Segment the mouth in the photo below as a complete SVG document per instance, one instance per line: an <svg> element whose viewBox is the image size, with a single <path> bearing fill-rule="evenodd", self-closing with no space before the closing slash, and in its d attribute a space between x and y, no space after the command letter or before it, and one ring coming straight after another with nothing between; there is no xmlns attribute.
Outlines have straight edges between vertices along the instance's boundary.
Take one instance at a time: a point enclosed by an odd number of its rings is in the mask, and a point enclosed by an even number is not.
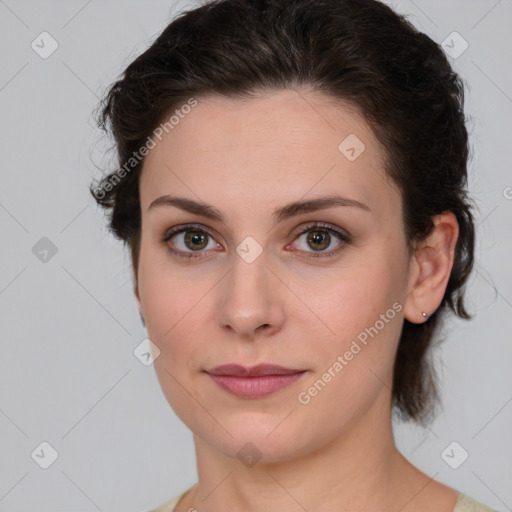
<svg viewBox="0 0 512 512"><path fill-rule="evenodd" d="M291 369L276 365L266 364L262 364L249 368L244 367L236 364L228 364L219 366L206 372L217 385L225 391L242 398L261 398L272 394L282 389L287 387L302 377L306 372L306 370Z"/></svg>

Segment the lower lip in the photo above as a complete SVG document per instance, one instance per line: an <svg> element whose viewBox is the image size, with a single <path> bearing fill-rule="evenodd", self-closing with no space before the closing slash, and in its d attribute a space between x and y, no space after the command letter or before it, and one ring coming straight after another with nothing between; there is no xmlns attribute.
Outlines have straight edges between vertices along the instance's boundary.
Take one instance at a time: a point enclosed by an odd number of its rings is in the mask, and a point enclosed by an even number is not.
<svg viewBox="0 0 512 512"><path fill-rule="evenodd" d="M232 394L240 397L249 398L259 398L267 396L276 392L290 385L301 377L305 372L283 375L269 375L249 377L244 377L221 375L213 375L209 374L219 387Z"/></svg>

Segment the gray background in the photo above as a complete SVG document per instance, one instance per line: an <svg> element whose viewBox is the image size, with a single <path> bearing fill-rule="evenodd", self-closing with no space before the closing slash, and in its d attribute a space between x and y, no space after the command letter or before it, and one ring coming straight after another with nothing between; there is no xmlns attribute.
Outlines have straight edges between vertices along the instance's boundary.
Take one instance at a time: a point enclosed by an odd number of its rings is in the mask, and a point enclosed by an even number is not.
<svg viewBox="0 0 512 512"><path fill-rule="evenodd" d="M187 1L30 1L0 0L1 65L0 70L1 148L2 186L0 190L0 307L2 356L0 362L0 511L141 511L161 503L197 481L192 436L167 405L153 370L134 357L133 350L146 337L133 296L128 254L107 232L86 186L110 160L91 114L101 95L130 61L144 50L178 10L187 6ZM445 331L447 341L437 353L436 361L441 373L444 411L428 430L397 424L396 439L403 453L428 474L502 511L512 510L511 469L512 379L511 375L512 279L508 265L511 251L512 176L510 172L512 101L511 50L512 0L439 1L393 1L393 6L439 43L456 30L470 45L453 63L470 87L467 104L474 153L470 168L472 193L477 203L477 260L468 295L470 308L477 316L472 322L453 321ZM455 440L469 453L469 458L455 470L446 463L440 453ZM43 60L30 45L44 30L50 33L60 47ZM46 470L35 463L50 455L30 456L45 440L59 453L56 461ZM45 236L58 248L43 261L38 242ZM460 41L449 44L460 51Z"/></svg>

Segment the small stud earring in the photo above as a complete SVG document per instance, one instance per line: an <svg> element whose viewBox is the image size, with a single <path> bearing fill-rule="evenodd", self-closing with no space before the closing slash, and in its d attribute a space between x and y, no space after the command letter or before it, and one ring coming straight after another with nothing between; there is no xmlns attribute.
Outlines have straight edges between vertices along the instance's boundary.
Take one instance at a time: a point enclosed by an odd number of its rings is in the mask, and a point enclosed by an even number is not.
<svg viewBox="0 0 512 512"><path fill-rule="evenodd" d="M423 312L422 311L422 315L424 318L428 318L429 315L427 313Z"/></svg>

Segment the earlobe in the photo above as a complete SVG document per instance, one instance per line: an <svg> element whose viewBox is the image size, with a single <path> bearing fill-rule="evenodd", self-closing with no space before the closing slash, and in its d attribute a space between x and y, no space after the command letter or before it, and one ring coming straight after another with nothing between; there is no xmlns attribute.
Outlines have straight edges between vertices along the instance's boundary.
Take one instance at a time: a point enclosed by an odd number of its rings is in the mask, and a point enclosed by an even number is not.
<svg viewBox="0 0 512 512"><path fill-rule="evenodd" d="M412 256L411 269L411 275L408 293L404 307L404 315L407 320L413 323L423 323L432 315L439 306L443 298L453 265L455 254L455 249L459 232L457 219L452 212L448 211L433 217L434 228L432 232L426 239L419 242L416 247Z"/></svg>

